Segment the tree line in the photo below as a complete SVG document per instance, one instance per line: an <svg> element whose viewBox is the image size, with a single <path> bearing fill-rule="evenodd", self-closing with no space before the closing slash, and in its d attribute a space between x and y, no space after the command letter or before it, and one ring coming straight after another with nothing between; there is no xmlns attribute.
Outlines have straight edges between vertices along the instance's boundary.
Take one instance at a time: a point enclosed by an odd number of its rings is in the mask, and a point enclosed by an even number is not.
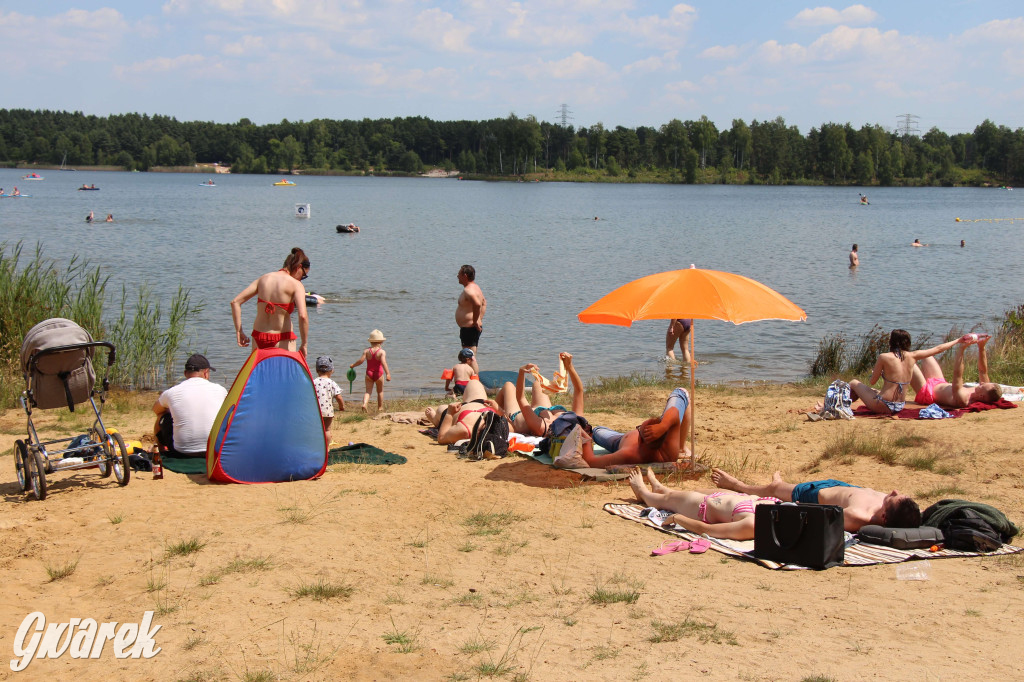
<svg viewBox="0 0 1024 682"><path fill-rule="evenodd" d="M1011 130L986 119L971 132L949 135L934 127L922 135L900 135L879 125L824 123L804 134L780 117L766 121L734 119L730 128L721 130L704 115L698 120L672 120L660 126L606 129L601 123L577 128L514 115L483 121L434 121L425 117L349 120L324 119L256 125L245 117L236 123L181 122L172 117L134 113L97 117L78 112L0 109L0 159L7 164L52 164L113 166L144 171L155 167L218 163L230 165L233 172L266 173L298 169L310 172L422 172L425 167L440 167L469 175L516 176L540 172L647 179L654 177L669 182L740 182L774 184L940 185L998 183L1019 183L1024 176L1024 129Z"/></svg>

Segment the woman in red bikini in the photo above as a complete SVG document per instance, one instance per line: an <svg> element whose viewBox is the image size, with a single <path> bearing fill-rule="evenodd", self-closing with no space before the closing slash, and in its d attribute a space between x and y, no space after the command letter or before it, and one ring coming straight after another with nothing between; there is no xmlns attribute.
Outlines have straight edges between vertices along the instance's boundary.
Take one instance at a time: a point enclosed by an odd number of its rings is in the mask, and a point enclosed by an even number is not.
<svg viewBox="0 0 1024 682"><path fill-rule="evenodd" d="M305 287L299 283L307 277L310 269L310 261L302 249L295 247L291 251L280 270L263 275L248 286L231 301L232 316L239 346L248 347L251 339L242 331L241 305L256 295L258 304L256 317L253 324L252 339L259 349L276 347L295 351L296 335L292 328L291 313L297 310L300 339L299 352L306 357L309 321L305 301Z"/></svg>
<svg viewBox="0 0 1024 682"><path fill-rule="evenodd" d="M486 397L486 389L478 379L470 379L467 384L462 397L464 402L433 408L427 407L424 414L438 429L437 443L442 444L451 444L470 437L473 427L483 413L489 411L504 416L497 402Z"/></svg>

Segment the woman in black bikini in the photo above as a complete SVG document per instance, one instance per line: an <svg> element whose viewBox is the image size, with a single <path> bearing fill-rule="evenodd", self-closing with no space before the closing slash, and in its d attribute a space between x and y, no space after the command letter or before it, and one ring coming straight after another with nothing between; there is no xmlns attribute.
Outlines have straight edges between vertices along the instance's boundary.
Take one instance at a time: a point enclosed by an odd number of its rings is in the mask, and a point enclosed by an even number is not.
<svg viewBox="0 0 1024 682"><path fill-rule="evenodd" d="M307 277L310 269L310 261L302 249L295 247L291 251L280 270L263 275L248 286L231 301L232 316L239 346L248 347L251 339L242 332L241 305L256 295L258 300L257 314L253 324L252 337L258 349L276 347L294 351L296 338L291 321L291 312L298 311L300 342L298 349L302 356L306 355L309 323L305 300L305 287L299 283Z"/></svg>

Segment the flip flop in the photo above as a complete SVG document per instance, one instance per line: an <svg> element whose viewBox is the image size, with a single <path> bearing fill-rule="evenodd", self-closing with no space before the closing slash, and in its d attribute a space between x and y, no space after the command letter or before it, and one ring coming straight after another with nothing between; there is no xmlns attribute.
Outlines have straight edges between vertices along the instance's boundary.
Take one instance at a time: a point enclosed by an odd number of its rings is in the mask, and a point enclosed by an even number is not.
<svg viewBox="0 0 1024 682"><path fill-rule="evenodd" d="M691 548L691 544L688 540L664 541L661 546L652 550L651 555L660 556L679 551L683 551Z"/></svg>
<svg viewBox="0 0 1024 682"><path fill-rule="evenodd" d="M705 538L699 538L690 543L689 549L690 553L697 554L701 554L707 551L711 545L710 541Z"/></svg>

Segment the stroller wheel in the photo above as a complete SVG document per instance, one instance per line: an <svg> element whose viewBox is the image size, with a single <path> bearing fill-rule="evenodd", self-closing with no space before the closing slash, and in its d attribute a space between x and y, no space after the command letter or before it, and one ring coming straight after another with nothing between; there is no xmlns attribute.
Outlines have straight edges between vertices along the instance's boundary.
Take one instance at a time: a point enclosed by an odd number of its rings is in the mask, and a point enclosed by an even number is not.
<svg viewBox="0 0 1024 682"><path fill-rule="evenodd" d="M131 469L129 463L129 456L124 442L120 433L115 432L107 437L112 439L114 447L111 446L111 440L107 441L108 452L111 454L111 463L116 480L120 486L126 486L129 482L131 473Z"/></svg>
<svg viewBox="0 0 1024 682"><path fill-rule="evenodd" d="M16 447L14 455L17 477L17 479L22 491L27 491L31 485L28 469L28 462L29 454L25 443L18 439L15 444Z"/></svg>
<svg viewBox="0 0 1024 682"><path fill-rule="evenodd" d="M43 458L40 453L36 452L29 453L27 470L29 475L31 489L34 495L37 500L44 500L47 494L47 488L45 476L45 464Z"/></svg>
<svg viewBox="0 0 1024 682"><path fill-rule="evenodd" d="M99 432L94 429L90 435L93 441L104 444L102 448L97 447L95 451L100 454L94 456L101 479L109 477L113 470L111 458L108 454L109 450L106 439L100 437Z"/></svg>

